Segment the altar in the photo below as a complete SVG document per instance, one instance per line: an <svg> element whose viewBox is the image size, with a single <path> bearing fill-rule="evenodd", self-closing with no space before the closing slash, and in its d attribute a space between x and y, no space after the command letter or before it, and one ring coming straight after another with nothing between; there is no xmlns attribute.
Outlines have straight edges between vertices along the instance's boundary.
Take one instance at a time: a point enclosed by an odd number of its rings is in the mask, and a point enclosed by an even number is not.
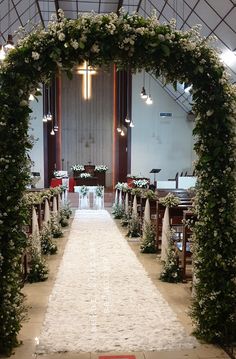
<svg viewBox="0 0 236 359"><path fill-rule="evenodd" d="M76 186L84 186L82 185L89 186L106 186L106 171L104 170L100 170L101 166L89 165L84 165L84 170L73 170L73 176L75 183Z"/></svg>

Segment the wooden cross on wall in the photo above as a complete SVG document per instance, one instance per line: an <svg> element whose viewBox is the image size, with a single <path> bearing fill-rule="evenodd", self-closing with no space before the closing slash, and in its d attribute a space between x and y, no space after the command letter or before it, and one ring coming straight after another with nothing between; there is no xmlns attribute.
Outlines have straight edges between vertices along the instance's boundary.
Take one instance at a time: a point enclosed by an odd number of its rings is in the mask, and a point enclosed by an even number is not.
<svg viewBox="0 0 236 359"><path fill-rule="evenodd" d="M78 68L78 74L82 75L83 77L83 85L82 83L83 89L83 97L85 100L89 100L91 97L92 91L92 75L96 74L96 71L91 66L90 67L86 61L85 61L82 68Z"/></svg>

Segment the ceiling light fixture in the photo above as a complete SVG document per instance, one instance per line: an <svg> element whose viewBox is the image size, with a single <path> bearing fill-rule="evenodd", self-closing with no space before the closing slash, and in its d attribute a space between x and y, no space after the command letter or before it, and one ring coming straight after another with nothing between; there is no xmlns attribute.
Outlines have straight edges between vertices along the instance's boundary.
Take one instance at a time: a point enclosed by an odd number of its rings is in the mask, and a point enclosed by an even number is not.
<svg viewBox="0 0 236 359"><path fill-rule="evenodd" d="M49 85L47 92L48 106L47 121L52 121L51 106L51 88Z"/></svg>
<svg viewBox="0 0 236 359"><path fill-rule="evenodd" d="M6 55L6 53L5 52L2 44L0 44L0 61L3 61L5 59Z"/></svg>
<svg viewBox="0 0 236 359"><path fill-rule="evenodd" d="M153 104L153 102L150 91L151 85L151 76L149 73L149 95L148 95L146 100L146 104L151 105Z"/></svg>
<svg viewBox="0 0 236 359"><path fill-rule="evenodd" d="M236 54L235 52L230 50L225 50L227 51L223 51L220 57L223 62L227 65L230 66L234 64L236 64Z"/></svg>
<svg viewBox="0 0 236 359"><path fill-rule="evenodd" d="M127 87L127 93L126 112L125 123L129 124L131 120L130 119L130 99L131 95L130 86L130 70L127 70L126 74L127 76L126 75ZM132 80L132 77L131 78Z"/></svg>
<svg viewBox="0 0 236 359"><path fill-rule="evenodd" d="M121 133L122 129L121 130L120 119L120 107L121 103L120 98L121 94L120 93L120 73L119 71L117 76L118 88L118 119L117 132L120 133Z"/></svg>
<svg viewBox="0 0 236 359"><path fill-rule="evenodd" d="M186 93L190 93L191 88L192 90L193 85L191 85L187 87L184 89L185 94Z"/></svg>
<svg viewBox="0 0 236 359"><path fill-rule="evenodd" d="M146 104L150 105L154 103L153 102L151 95L149 94L146 101Z"/></svg>
<svg viewBox="0 0 236 359"><path fill-rule="evenodd" d="M6 55L5 50L4 52L4 48L0 40L0 61L3 61L5 59ZM1 21L0 24L0 37L2 37L1 26Z"/></svg>
<svg viewBox="0 0 236 359"><path fill-rule="evenodd" d="M11 50L14 49L14 45L13 38L11 34L11 1L8 1L8 31L10 31L10 33L8 33L8 36L6 45L4 47L5 52L7 53Z"/></svg>
<svg viewBox="0 0 236 359"><path fill-rule="evenodd" d="M143 85L140 93L140 97L143 99L146 99L147 98L147 94L145 88L145 71L143 68Z"/></svg>

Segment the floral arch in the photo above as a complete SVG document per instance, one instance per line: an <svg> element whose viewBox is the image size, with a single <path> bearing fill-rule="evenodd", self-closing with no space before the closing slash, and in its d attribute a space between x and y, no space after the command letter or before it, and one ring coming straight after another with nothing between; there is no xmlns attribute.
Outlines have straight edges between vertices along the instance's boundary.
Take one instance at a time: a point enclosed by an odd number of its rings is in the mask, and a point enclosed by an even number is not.
<svg viewBox="0 0 236 359"><path fill-rule="evenodd" d="M120 69L128 66L134 71L144 69L174 84L178 81L193 85L192 91L194 103L193 110L196 116L194 134L197 138L195 147L198 157L195 168L198 178L196 202L195 206L198 218L195 228L194 248L196 281L195 294L192 305L192 317L195 324L195 332L197 336L211 342L224 342L231 332L230 340L235 339L236 327L236 227L236 207L235 202L236 184L235 137L236 102L235 86L229 84L224 68L213 49L209 48L205 40L200 38L196 31L182 32L178 31L171 25L160 25L155 15L147 20L138 15L120 14L96 15L92 14L80 17L76 20L67 20L59 10L59 19L51 22L46 30L37 30L20 41L16 49L11 51L0 70L0 180L1 199L0 204L0 274L1 278L0 291L0 351L10 353L13 347L17 345L17 335L21 327L23 300L20 290L20 260L22 252L26 246L26 237L22 229L26 216L25 207L19 204L28 179L27 162L27 150L30 146L27 134L30 110L28 100L29 94L36 90L38 83L47 81L59 68L70 73L73 66L87 59L92 66L115 62Z"/></svg>

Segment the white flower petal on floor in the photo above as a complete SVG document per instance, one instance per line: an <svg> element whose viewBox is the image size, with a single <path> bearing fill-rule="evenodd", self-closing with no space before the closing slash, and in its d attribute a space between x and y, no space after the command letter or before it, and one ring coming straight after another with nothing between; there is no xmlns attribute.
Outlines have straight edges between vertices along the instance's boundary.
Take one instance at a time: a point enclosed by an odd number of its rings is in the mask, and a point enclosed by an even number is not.
<svg viewBox="0 0 236 359"><path fill-rule="evenodd" d="M139 351L188 348L192 348L197 345L197 341L187 334L174 313L152 282L106 210L77 210L73 222L69 238L50 299L37 350L38 353L47 353L68 351L75 352L118 351Z"/></svg>

